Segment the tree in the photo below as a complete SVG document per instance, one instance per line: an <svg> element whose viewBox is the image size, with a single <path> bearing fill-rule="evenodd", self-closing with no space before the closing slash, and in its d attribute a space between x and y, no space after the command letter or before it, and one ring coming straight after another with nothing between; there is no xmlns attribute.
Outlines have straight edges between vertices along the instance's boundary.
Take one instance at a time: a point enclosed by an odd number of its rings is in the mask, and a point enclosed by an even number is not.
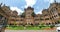
<svg viewBox="0 0 60 32"><path fill-rule="evenodd" d="M55 25L51 25L50 28L56 27L55 26Z"/></svg>
<svg viewBox="0 0 60 32"><path fill-rule="evenodd" d="M59 25L60 21L60 20L57 21Z"/></svg>
<svg viewBox="0 0 60 32"><path fill-rule="evenodd" d="M35 17L36 13L35 15L34 11L31 15L34 17Z"/></svg>
<svg viewBox="0 0 60 32"><path fill-rule="evenodd" d="M20 16L24 18L25 18L25 12L20 15Z"/></svg>

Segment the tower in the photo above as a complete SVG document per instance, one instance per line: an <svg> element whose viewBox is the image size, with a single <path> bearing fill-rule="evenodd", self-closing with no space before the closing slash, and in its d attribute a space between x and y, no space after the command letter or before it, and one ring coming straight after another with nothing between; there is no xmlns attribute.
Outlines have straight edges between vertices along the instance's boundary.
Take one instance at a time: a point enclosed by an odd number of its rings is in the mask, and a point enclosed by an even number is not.
<svg viewBox="0 0 60 32"><path fill-rule="evenodd" d="M34 12L34 8L29 7L25 9L25 14L26 24L32 24L33 22L33 18L31 14Z"/></svg>
<svg viewBox="0 0 60 32"><path fill-rule="evenodd" d="M1 9L2 4L1 2L0 7Z"/></svg>

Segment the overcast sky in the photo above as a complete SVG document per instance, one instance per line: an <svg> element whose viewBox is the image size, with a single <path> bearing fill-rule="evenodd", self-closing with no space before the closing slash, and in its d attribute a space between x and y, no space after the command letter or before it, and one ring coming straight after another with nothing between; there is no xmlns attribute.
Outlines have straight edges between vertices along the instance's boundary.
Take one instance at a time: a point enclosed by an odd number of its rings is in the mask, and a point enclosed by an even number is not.
<svg viewBox="0 0 60 32"><path fill-rule="evenodd" d="M49 4L54 2L54 0L0 0L0 3L6 4L8 7L9 5L11 10L15 10L19 13L17 14L22 14L20 13L24 12L24 8L28 8L26 7L30 6L34 8L34 12L37 14L41 14L41 12L44 8L45 10L47 8L51 5ZM60 0L57 0L57 2L60 2Z"/></svg>

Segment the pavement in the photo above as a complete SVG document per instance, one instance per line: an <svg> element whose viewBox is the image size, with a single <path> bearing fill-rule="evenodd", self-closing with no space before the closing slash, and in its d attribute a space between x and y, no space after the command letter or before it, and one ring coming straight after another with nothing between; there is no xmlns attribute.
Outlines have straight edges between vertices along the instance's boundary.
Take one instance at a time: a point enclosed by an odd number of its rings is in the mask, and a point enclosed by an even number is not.
<svg viewBox="0 0 60 32"><path fill-rule="evenodd" d="M5 30L5 32L58 32L55 30Z"/></svg>

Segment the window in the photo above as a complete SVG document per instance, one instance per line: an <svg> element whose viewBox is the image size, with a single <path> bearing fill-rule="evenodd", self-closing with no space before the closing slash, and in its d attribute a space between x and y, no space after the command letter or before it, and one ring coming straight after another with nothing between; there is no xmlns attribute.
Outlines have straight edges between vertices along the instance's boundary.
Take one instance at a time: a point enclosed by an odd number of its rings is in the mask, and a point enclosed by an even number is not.
<svg viewBox="0 0 60 32"><path fill-rule="evenodd" d="M51 24L50 22L49 25Z"/></svg>
<svg viewBox="0 0 60 32"><path fill-rule="evenodd" d="M25 18L30 20L32 18Z"/></svg>
<svg viewBox="0 0 60 32"><path fill-rule="evenodd" d="M23 21L23 19L20 20Z"/></svg>
<svg viewBox="0 0 60 32"><path fill-rule="evenodd" d="M44 19L47 20L49 20L49 18Z"/></svg>
<svg viewBox="0 0 60 32"><path fill-rule="evenodd" d="M56 17L57 17L57 15L53 16Z"/></svg>
<svg viewBox="0 0 60 32"><path fill-rule="evenodd" d="M54 18L53 15L52 18Z"/></svg>
<svg viewBox="0 0 60 32"><path fill-rule="evenodd" d="M40 19L35 19L35 21L38 21Z"/></svg>
<svg viewBox="0 0 60 32"><path fill-rule="evenodd" d="M16 16L11 16L14 17Z"/></svg>
<svg viewBox="0 0 60 32"><path fill-rule="evenodd" d="M20 20L15 20L18 21Z"/></svg>
<svg viewBox="0 0 60 32"><path fill-rule="evenodd" d="M1 20L3 16L0 15L0 18Z"/></svg>
<svg viewBox="0 0 60 32"><path fill-rule="evenodd" d="M51 9L52 13L53 12L57 10L54 8Z"/></svg>
<svg viewBox="0 0 60 32"><path fill-rule="evenodd" d="M45 20L41 18L40 18L40 20Z"/></svg>
<svg viewBox="0 0 60 32"><path fill-rule="evenodd" d="M60 16L60 13L57 14Z"/></svg>
<svg viewBox="0 0 60 32"><path fill-rule="evenodd" d="M53 14L57 14L57 10L54 8L52 8L51 11Z"/></svg>
<svg viewBox="0 0 60 32"><path fill-rule="evenodd" d="M43 16L49 16L47 14Z"/></svg>
<svg viewBox="0 0 60 32"><path fill-rule="evenodd" d="M52 19L51 17L50 19Z"/></svg>
<svg viewBox="0 0 60 32"><path fill-rule="evenodd" d="M27 13L30 14L30 13L31 12Z"/></svg>

